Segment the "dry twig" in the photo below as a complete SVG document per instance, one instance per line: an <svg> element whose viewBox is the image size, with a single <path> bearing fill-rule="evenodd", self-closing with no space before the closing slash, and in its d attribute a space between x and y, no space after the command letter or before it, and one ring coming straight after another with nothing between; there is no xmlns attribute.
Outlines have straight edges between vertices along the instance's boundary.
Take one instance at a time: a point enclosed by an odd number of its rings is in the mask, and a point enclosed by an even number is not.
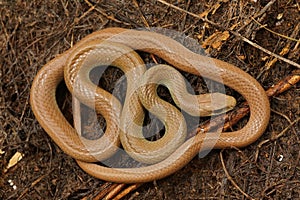
<svg viewBox="0 0 300 200"><path fill-rule="evenodd" d="M253 21L255 22L260 26L270 32L276 35L286 39L289 40L293 41L298 42L300 41L300 39L297 39L292 36L288 36L281 34L278 33L268 28L260 23L252 17ZM296 26L296 28L294 30L295 33L295 30L297 30L297 32L299 28L299 22ZM297 35L298 31L297 33L292 35L296 36Z"/></svg>
<svg viewBox="0 0 300 200"><path fill-rule="evenodd" d="M261 141L257 146L257 150L255 156L255 162L257 161L258 157L259 151L262 146L263 145L271 141L274 141L278 139L284 135L287 131L297 123L300 121L300 118L297 118L297 119L290 123L290 125L288 126L278 134L274 136L269 139Z"/></svg>
<svg viewBox="0 0 300 200"><path fill-rule="evenodd" d="M220 158L222 165L224 171L228 179L236 189L238 189L245 197L249 199L253 199L252 197L243 191L233 179L228 172L225 165L222 152L221 150L220 154Z"/></svg>
<svg viewBox="0 0 300 200"><path fill-rule="evenodd" d="M88 5L89 6L91 7L89 8L93 10L94 9L102 15L108 19L118 23L126 25L131 25L127 23L126 23L115 18L114 15L109 15L103 10L97 7L97 8L88 0L84 0Z"/></svg>
<svg viewBox="0 0 300 200"><path fill-rule="evenodd" d="M107 182L106 182L99 188L100 192L92 199L95 200L99 200L104 198L109 192L114 190L114 188L116 188L119 184ZM86 197L87 199L89 198L87 197Z"/></svg>
<svg viewBox="0 0 300 200"><path fill-rule="evenodd" d="M41 176L34 181L33 181L29 187L25 189L17 199L18 200L22 199L25 194L29 192L29 190L39 183L40 181L50 174L53 170L49 171L48 173Z"/></svg>

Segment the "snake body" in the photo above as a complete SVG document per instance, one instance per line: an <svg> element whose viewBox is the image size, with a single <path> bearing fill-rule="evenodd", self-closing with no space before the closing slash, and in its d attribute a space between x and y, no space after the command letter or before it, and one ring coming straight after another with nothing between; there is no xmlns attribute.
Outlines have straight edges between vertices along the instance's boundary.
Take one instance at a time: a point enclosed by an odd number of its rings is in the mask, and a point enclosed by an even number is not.
<svg viewBox="0 0 300 200"><path fill-rule="evenodd" d="M240 69L228 63L215 59L206 57L192 52L169 37L156 33L145 31L130 30L118 28L108 28L91 34L83 39L67 51L47 63L38 73L34 80L32 85L30 102L34 113L39 123L64 152L76 159L79 166L88 173L96 177L107 181L127 183L152 181L169 175L187 164L199 151L214 148L243 147L252 143L260 137L267 127L270 115L270 105L264 90L256 80ZM151 80L156 70L148 70L145 74L145 68L143 62L133 50L140 50L156 55L180 70L221 82L240 93L248 102L250 109L250 117L248 122L241 130L219 134L215 132L199 134L185 141L185 125L168 119L168 112L174 113L173 109L162 109L161 105L165 103L158 98L151 97L157 86L150 81L159 82L176 88L176 84L164 79L169 73L157 77L158 80ZM61 112L56 102L55 95L56 89L61 80L65 80L69 90L83 103L93 108L105 118L107 126L103 137L96 140L88 140L78 136L77 132L67 121ZM105 65L115 65L124 71L127 78L127 85L126 98L123 107L115 97L104 90L96 86L89 80L88 75L92 68L100 64ZM163 138L154 142L145 141L141 136L141 130L135 132L143 122L142 105L154 113L159 111L163 114L157 118L165 122L166 132ZM139 161L153 164L144 167L134 168L110 168L92 163L111 157L117 150L121 142L126 151L134 158ZM224 112L235 104L232 98L216 93L214 98L223 100L231 103L227 108L224 103L220 103L218 110ZM172 94L172 90L169 90L175 102L188 105L179 94ZM208 108L204 106L204 110L199 110L192 114L210 115L214 108ZM168 71L170 66L157 66L158 70ZM147 82L138 87L134 83L138 81L143 82L140 77ZM182 122L180 112L175 115ZM179 137L174 137L180 133L184 133ZM149 104L148 97L152 99ZM190 107L191 111L197 110ZM140 90L138 94L135 89Z"/></svg>

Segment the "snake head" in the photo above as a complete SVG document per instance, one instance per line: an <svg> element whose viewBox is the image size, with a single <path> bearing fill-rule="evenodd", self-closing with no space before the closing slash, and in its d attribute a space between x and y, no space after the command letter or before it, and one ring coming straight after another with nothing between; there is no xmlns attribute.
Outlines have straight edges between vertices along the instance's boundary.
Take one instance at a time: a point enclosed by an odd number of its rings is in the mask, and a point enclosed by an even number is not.
<svg viewBox="0 0 300 200"><path fill-rule="evenodd" d="M225 113L233 109L236 105L236 99L233 97L225 94L219 93L211 93L210 96L211 101L210 104L204 106L207 106L205 110L207 109L210 113L208 116L214 115L218 115L224 113Z"/></svg>

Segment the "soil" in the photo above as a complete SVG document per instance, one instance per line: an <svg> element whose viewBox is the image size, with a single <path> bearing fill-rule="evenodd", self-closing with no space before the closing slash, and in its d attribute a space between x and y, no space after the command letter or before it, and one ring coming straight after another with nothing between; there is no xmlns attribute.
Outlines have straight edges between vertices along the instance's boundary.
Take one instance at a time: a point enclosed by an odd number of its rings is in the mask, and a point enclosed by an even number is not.
<svg viewBox="0 0 300 200"><path fill-rule="evenodd" d="M49 1L35 0L27 1L15 0L9 1L1 0L0 5L0 85L0 174L0 199L93 199L101 191L101 187L105 182L92 177L81 170L74 160L60 149L40 126L31 110L29 102L29 94L32 82L38 70L54 57L68 49L82 38L95 31L109 27L137 28L144 27L161 27L178 31L198 41L199 46L215 33L232 30L276 54L280 54L283 49L288 50L284 57L299 64L299 40L300 2L296 0L285 1L283 0L271 1L272 5L268 6L269 1L257 0L230 1L226 0L175 0L168 3L210 20L218 25L211 24L175 8L163 4L157 0L143 0L139 1L119 0L108 1L84 0L71 1L61 0ZM195 157L187 166L167 178L144 184L124 197L124 199L294 199L300 199L300 122L289 125L300 117L300 87L299 82L286 92L270 99L272 112L269 126L263 135L254 143L242 149L213 150L204 158ZM215 48L212 44L207 46L206 50L211 56L233 64L242 69L258 80L265 90L291 73L296 67L280 60L270 65L274 57L231 34L221 44L220 48ZM10 159L17 152L23 153L23 158L6 172L6 167ZM241 96L228 88L229 93L237 98L239 103L242 101ZM240 128L247 122L243 120L233 128ZM107 72L106 80L113 78L115 74ZM63 109L68 116L69 109ZM152 59L146 54L147 59ZM63 94L58 99L64 98Z"/></svg>

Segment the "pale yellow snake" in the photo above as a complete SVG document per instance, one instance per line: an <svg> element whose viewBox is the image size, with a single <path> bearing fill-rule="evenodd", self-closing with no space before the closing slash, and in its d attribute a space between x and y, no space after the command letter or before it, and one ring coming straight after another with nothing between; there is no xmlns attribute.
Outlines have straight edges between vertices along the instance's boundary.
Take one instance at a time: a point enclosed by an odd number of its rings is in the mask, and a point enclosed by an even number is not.
<svg viewBox="0 0 300 200"><path fill-rule="evenodd" d="M264 90L256 80L238 68L225 62L193 53L172 39L157 33L117 28L109 28L91 34L83 39L70 49L52 60L41 69L34 80L31 91L31 105L34 113L40 124L61 149L69 155L76 159L80 167L91 175L104 180L124 183L145 182L163 178L181 168L191 160L199 151L214 148L242 147L252 143L259 138L267 127L270 115L270 109L269 102ZM177 112L160 107L163 102L157 99L147 105L147 99L156 89L155 84L146 84L152 81L168 85L169 81L163 82L168 73L162 75L154 80L149 80L137 87L133 85L128 87L134 89L126 91L126 98L123 108L118 100L107 92L97 87L86 78L84 85L78 77L88 76L91 68L100 65L113 65L122 69L126 74L128 85L133 84L141 79L145 71L143 61L131 49L144 51L157 55L175 67L184 71L218 81L239 92L247 101L250 107L250 117L248 122L241 130L219 134L213 133L199 134L185 141L185 133L180 137L174 137L173 129L183 133L186 126L180 122L180 112L173 121L165 118L167 112ZM107 124L104 136L96 140L87 140L77 134L75 130L67 121L58 107L55 97L56 87L65 78L69 90L81 101L103 115ZM158 118L163 121L171 121L165 124L166 128L165 136L153 143L137 137L141 136L141 132L137 133L129 132L138 129L144 118L139 112L141 105L138 101L146 102L145 107L163 113ZM119 137L125 150L134 158L140 161L154 164L138 168L110 168L92 163L108 158L115 153L120 143ZM225 103L233 101L231 97L220 94L215 94L211 99L223 99L224 103L213 103L212 108L203 108L209 112L216 109L223 112L231 108L232 104L227 108ZM158 66L160 70L168 72L169 66ZM175 102L182 99L170 91ZM155 77L148 69L148 77ZM176 83L171 83L172 87L176 87ZM134 70L128 67L134 65ZM210 115L204 111L203 115ZM82 69L78 69L82 66L86 67ZM194 106L191 110L195 110Z"/></svg>

